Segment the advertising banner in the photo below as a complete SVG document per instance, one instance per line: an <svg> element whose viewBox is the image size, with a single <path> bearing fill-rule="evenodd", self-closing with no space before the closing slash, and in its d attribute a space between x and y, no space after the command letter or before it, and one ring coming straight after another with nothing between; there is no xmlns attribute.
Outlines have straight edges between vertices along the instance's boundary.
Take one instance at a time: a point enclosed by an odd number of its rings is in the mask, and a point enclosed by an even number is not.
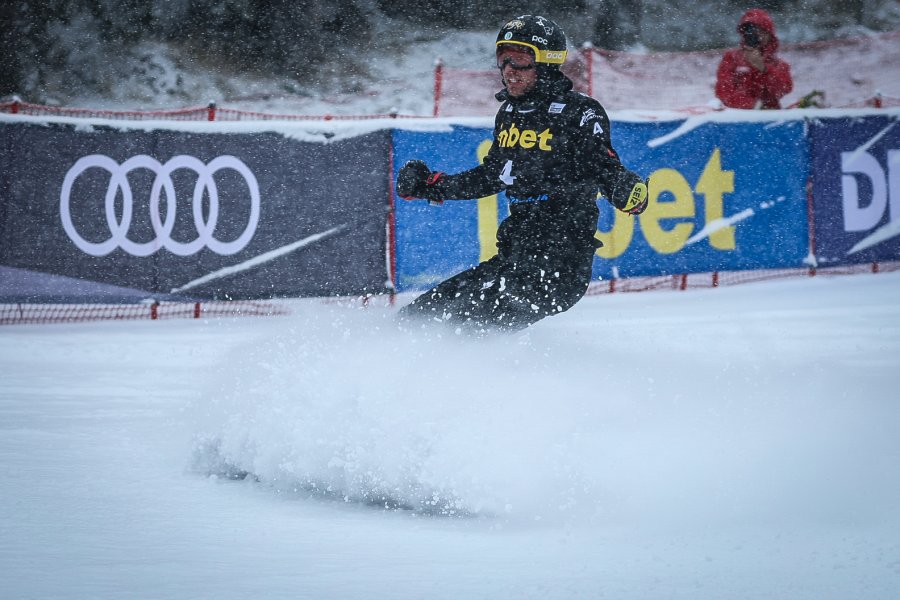
<svg viewBox="0 0 900 600"><path fill-rule="evenodd" d="M594 277L601 278L802 266L809 255L806 185L808 174L808 154L803 121L721 123L698 120L659 122L614 122L612 126L613 143L625 166L651 179L649 210L637 218L616 211L604 200L599 200L601 211L597 236L603 243L594 265ZM499 196L471 202L447 202L437 208L421 202L397 202L397 276L399 289L422 289L495 253L496 223L507 215L506 201L502 192ZM394 131L395 174L406 159L423 159L432 169L453 173L477 166L491 145L490 128L453 127L439 132Z"/></svg>
<svg viewBox="0 0 900 600"><path fill-rule="evenodd" d="M440 206L432 206L421 200L409 201L397 199L395 205L396 237L396 282L399 291L424 289L488 258L496 252L496 230L498 218L506 217L505 199L499 203L496 197L470 202L447 201ZM408 160L422 159L432 170L454 173L478 166L491 145L491 129L454 126L440 132L394 130L393 135L394 169L393 178L395 182L400 167Z"/></svg>
<svg viewBox="0 0 900 600"><path fill-rule="evenodd" d="M822 266L876 262L900 259L900 126L897 115L880 117L818 119L810 122L813 181L815 251L818 264Z"/></svg>
<svg viewBox="0 0 900 600"><path fill-rule="evenodd" d="M407 129L360 129L356 134L331 136L310 129L297 136L275 131L218 132L137 125L3 120L0 131L0 301L136 301L149 298L236 299L377 293L385 290L389 154L393 152L393 182L404 161L421 158L433 169L455 174L478 165L491 147L491 132L485 119L468 126L437 121ZM594 262L594 278L604 278L808 266L811 233L819 266L900 259L900 132L895 115L864 115L851 118L765 119L759 112L742 122L729 113L672 121L612 122L612 141L626 166L651 179L649 209L637 218L617 212L601 197L596 237L603 242ZM395 275L398 291L424 289L495 254L497 224L509 214L504 193L491 197L432 206L422 201L395 200ZM806 195L812 172L812 212Z"/></svg>
<svg viewBox="0 0 900 600"><path fill-rule="evenodd" d="M120 128L85 124L0 122L0 193L2 197L0 263L7 273L45 274L38 296L66 298L67 280L78 283L81 296L93 294L124 301L140 296L225 299L354 294L383 291L388 277L385 256L388 201L387 178L390 132L384 130L339 140L301 141L275 132L225 133L180 131L131 125ZM22 290L0 289L0 296L23 296Z"/></svg>

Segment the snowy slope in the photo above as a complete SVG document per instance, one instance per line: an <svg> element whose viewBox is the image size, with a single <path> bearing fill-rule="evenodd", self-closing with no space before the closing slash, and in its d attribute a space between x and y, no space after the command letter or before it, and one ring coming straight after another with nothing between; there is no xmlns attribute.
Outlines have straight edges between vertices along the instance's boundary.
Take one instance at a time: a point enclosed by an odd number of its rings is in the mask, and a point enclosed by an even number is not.
<svg viewBox="0 0 900 600"><path fill-rule="evenodd" d="M0 334L0 515L0 598L518 598L893 599L900 588L900 405L898 399L900 340L900 273L762 283L711 290L590 296L569 312L515 336L478 340L431 332L398 332L390 311L307 304L293 316L258 319L4 327ZM218 458L256 476L230 481Z"/></svg>
<svg viewBox="0 0 900 600"><path fill-rule="evenodd" d="M180 55L177 46L145 42L132 50L142 67L104 95L77 94L63 102L66 106L126 110L175 109L217 103L220 107L283 115L382 115L394 112L406 115L431 116L434 108L434 65L439 59L454 76L444 83L443 115L492 115L497 107L492 94L500 89L499 76L493 78L495 29L479 31L407 32L391 29L390 34L377 36L362 65L351 74L342 74L335 64L321 64L322 74L316 81L301 84L284 77L239 75L203 66ZM647 48L635 47L633 54L641 69L627 68L618 73L622 65L595 64L594 89L609 110L631 105L640 108L703 105L713 98L713 85L720 52L660 55L658 63L644 61ZM898 70L896 44L872 43L861 57L853 56L859 49L837 45L831 53L785 51L794 71L795 87L785 106L815 89L828 89L828 103L834 107L868 99L872 80L885 96L894 95L896 85L883 73ZM846 27L835 31L825 25L813 26L807 19L785 24L780 38L785 46L814 39L832 39L839 34L857 39L878 34L863 28ZM730 23L725 47L735 44ZM468 70L478 70L481 75L469 78L460 74ZM674 30L659 31L667 37L680 38ZM687 89L693 92L683 103L679 98ZM833 71L822 71L821 62L832 65ZM653 95L674 96L665 103ZM885 15L885 23L897 22L895 16ZM149 78L143 69L152 67L153 76ZM695 20L680 26L696 28ZM338 67L348 62L336 56ZM612 88L598 93L603 86Z"/></svg>

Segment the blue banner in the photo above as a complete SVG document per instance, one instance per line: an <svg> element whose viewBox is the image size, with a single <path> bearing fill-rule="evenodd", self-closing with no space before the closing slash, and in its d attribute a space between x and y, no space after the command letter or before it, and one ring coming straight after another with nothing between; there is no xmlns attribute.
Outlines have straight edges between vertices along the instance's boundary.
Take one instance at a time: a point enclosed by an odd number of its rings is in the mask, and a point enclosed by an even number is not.
<svg viewBox="0 0 900 600"><path fill-rule="evenodd" d="M650 178L650 206L638 219L619 213L606 203L601 203L600 236L608 245L597 253L608 260L595 262L595 274L632 276L801 266L809 254L806 189L808 158L803 121L740 123L693 122L689 121L658 123L613 123L613 142L626 166Z"/></svg>
<svg viewBox="0 0 900 600"><path fill-rule="evenodd" d="M408 202L398 198L395 207L396 231L396 282L398 291L424 289L480 262L482 257L479 239L479 204L484 207L484 202L447 202L437 208L420 200ZM426 132L393 130L394 173L392 178L395 182L400 167L408 160L422 159L432 170L455 173L477 166L490 147L491 129L463 127L454 127L448 131Z"/></svg>
<svg viewBox="0 0 900 600"><path fill-rule="evenodd" d="M683 122L613 122L613 143L626 166L650 179L650 208L637 219L614 210L605 200L598 200L601 211L597 236L605 245L597 252L593 275L597 278L802 266L809 253L806 188L808 173L808 154L803 120L750 123ZM496 224L508 214L504 195L474 202L448 202L439 207L399 201L397 209L397 281L399 290L421 289L493 255ZM400 165L411 158L423 159L432 169L454 173L476 166L489 148L492 130L484 128L453 127L446 131L430 132L394 131L395 178Z"/></svg>
<svg viewBox="0 0 900 600"><path fill-rule="evenodd" d="M900 259L900 128L897 115L880 117L820 119L811 123L815 247L817 262L821 266L885 261Z"/></svg>

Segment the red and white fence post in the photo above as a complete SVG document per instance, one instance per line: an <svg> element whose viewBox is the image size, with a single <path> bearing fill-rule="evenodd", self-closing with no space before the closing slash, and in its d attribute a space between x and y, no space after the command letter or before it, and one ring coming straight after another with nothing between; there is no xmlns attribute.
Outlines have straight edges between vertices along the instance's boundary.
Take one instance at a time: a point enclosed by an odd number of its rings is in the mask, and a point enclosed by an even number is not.
<svg viewBox="0 0 900 600"><path fill-rule="evenodd" d="M443 61L439 58L435 61L434 76L434 99L433 116L436 117L439 115L439 107L442 90L443 68Z"/></svg>

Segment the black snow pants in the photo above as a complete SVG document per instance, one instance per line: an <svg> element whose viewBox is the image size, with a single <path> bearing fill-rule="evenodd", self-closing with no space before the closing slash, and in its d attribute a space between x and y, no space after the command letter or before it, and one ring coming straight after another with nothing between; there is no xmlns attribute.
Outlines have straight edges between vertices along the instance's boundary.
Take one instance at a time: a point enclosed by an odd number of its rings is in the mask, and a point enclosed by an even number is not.
<svg viewBox="0 0 900 600"><path fill-rule="evenodd" d="M552 244L528 250L509 253L503 252L476 266L452 277L422 294L401 310L400 316L403 321L422 320L459 324L463 329L475 332L518 331L546 317L566 311L581 299L586 292L591 278L593 259L597 244L592 240L576 244Z"/></svg>

